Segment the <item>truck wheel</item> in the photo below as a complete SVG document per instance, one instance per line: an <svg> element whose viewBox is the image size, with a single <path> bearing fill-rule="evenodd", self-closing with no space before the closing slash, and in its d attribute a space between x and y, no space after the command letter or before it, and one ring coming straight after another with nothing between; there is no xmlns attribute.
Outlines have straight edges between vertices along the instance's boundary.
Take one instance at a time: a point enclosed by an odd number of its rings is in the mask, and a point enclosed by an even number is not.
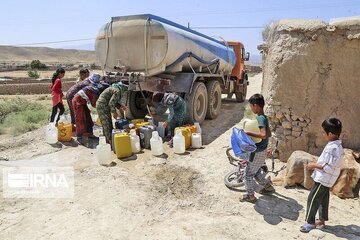
<svg viewBox="0 0 360 240"><path fill-rule="evenodd" d="M207 88L208 102L206 117L206 118L211 119L215 119L219 114L221 107L221 98L222 90L219 82L215 80L210 80L206 85Z"/></svg>
<svg viewBox="0 0 360 240"><path fill-rule="evenodd" d="M187 114L187 121L192 122L197 122L202 123L204 120L206 116L207 109L208 103L208 99L206 87L204 83L200 82L195 82L193 86L192 92L185 95Z"/></svg>
<svg viewBox="0 0 360 240"><path fill-rule="evenodd" d="M144 118L145 117L147 113L146 102L142 95L140 91L129 91L128 94L128 107L133 118L138 119ZM148 93L144 92L145 97L147 97Z"/></svg>
<svg viewBox="0 0 360 240"><path fill-rule="evenodd" d="M235 92L236 100L238 102L244 102L246 98L247 92L247 84L244 84L243 86L243 90L240 92Z"/></svg>

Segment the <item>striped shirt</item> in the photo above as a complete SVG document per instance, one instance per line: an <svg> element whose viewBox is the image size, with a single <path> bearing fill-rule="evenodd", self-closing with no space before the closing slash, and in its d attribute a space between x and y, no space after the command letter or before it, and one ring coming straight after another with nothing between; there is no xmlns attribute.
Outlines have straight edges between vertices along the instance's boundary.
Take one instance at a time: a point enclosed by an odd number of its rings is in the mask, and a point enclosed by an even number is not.
<svg viewBox="0 0 360 240"><path fill-rule="evenodd" d="M332 187L335 183L337 179L340 174L340 164L344 154L343 148L341 144L341 140L337 140L333 141L330 141L325 147L316 164L322 165L323 169L315 169L312 175L313 180L327 187Z"/></svg>

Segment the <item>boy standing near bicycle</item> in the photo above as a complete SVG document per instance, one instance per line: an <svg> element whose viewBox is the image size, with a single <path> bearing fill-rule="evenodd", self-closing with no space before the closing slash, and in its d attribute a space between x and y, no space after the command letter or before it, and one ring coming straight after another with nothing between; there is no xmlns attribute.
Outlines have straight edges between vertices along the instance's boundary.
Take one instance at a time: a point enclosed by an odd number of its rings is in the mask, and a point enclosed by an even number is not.
<svg viewBox="0 0 360 240"><path fill-rule="evenodd" d="M261 138L262 140L258 143L256 143L257 148L256 151L251 154L249 161L245 169L245 182L247 194L246 192L240 200L242 202L248 202L255 203L257 199L255 196L254 186L254 177L258 183L264 187L260 192L262 194L266 194L273 193L275 190L271 184L271 181L265 178L266 173L265 173L259 169L265 164L265 160L267 156L267 152L268 140L271 134L267 117L264 113L263 109L265 104L264 97L260 94L255 94L250 97L249 101L252 112L256 114L256 118L258 122L260 133L246 132L246 134L252 137Z"/></svg>
<svg viewBox="0 0 360 240"><path fill-rule="evenodd" d="M328 219L329 199L329 190L335 183L340 173L340 162L344 155L342 144L339 139L342 129L342 122L336 118L330 118L323 121L322 125L324 137L328 142L321 154L316 163L309 163L306 167L307 170L314 170L312 177L315 183L310 191L307 202L307 208L305 220L306 222L299 230L306 233L315 228L322 229L325 227L325 223ZM317 212L319 212L319 218L317 221L315 218Z"/></svg>

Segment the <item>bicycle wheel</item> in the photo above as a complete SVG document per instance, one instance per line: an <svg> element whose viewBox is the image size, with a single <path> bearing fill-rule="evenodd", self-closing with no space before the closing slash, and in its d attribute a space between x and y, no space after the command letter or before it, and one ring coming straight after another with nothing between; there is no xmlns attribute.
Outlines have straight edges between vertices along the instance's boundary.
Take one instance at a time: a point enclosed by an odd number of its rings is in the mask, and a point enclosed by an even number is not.
<svg viewBox="0 0 360 240"><path fill-rule="evenodd" d="M241 169L240 172L238 170L234 170L225 175L224 180L225 185L229 188L232 188L241 187L245 185L244 178L245 173L245 169Z"/></svg>

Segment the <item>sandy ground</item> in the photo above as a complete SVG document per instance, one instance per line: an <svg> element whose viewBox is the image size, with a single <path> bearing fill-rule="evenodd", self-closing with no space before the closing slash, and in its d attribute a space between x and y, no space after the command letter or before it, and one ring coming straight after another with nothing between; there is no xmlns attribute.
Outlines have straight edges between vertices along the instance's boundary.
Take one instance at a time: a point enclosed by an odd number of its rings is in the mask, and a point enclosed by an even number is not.
<svg viewBox="0 0 360 240"><path fill-rule="evenodd" d="M0 161L0 168L11 166L72 166L75 170L75 191L73 199L22 199L0 198L0 239L260 239L360 239L359 214L359 199L343 200L331 195L330 206L330 221L325 231L315 230L306 235L298 231L303 222L308 191L301 188L286 189L281 187L276 187L276 193L271 196L256 195L259 199L256 204L242 203L238 201L244 190L233 191L226 188L223 182L224 175L232 169L225 155L225 150L229 143L231 127L236 126L242 117L246 103L239 103L229 100L223 100L222 115L217 119L202 124L204 144L204 149L192 150L183 155L176 155L164 144L166 155L161 158L152 156L147 150L128 161L115 160L116 165L112 167L99 166L94 157L95 150L72 144L51 146L44 143L44 128L13 139L6 138L0 139L0 156L7 156L8 161ZM261 90L261 74L250 79L248 96ZM277 161L275 169L280 169L283 164Z"/></svg>

